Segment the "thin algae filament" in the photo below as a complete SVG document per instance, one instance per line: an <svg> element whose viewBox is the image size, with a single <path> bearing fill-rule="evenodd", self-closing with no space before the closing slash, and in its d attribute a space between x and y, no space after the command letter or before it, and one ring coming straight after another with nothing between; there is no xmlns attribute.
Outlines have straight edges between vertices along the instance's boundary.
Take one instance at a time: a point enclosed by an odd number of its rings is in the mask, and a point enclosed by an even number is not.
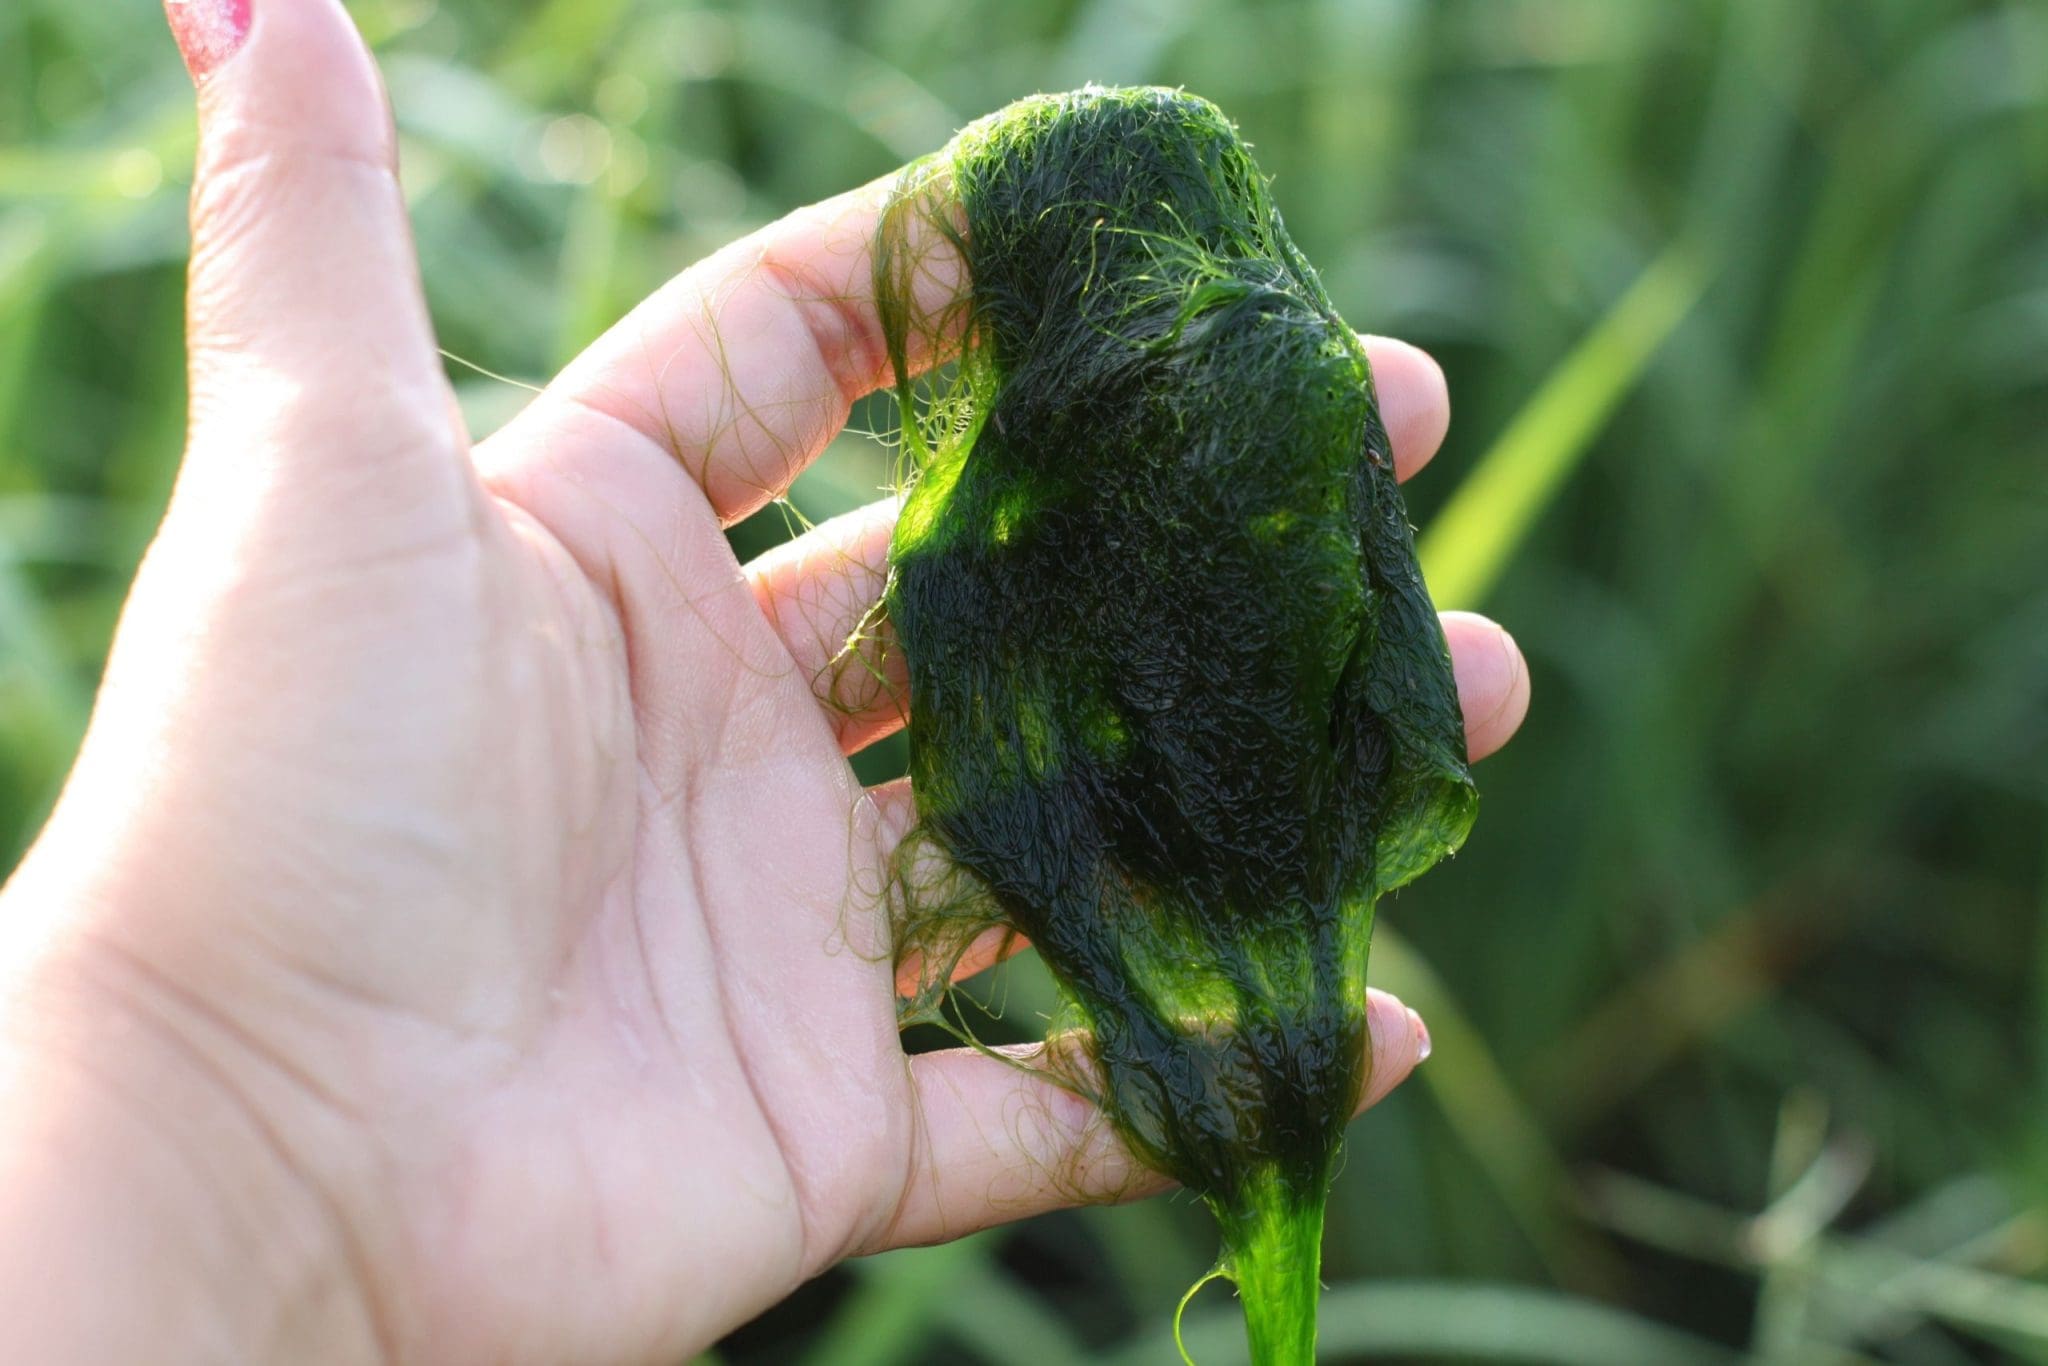
<svg viewBox="0 0 2048 1366"><path fill-rule="evenodd" d="M967 943L1001 927L1035 944L1063 993L1080 1046L1067 1080L1096 1099L1138 1158L1199 1194L1222 1226L1220 1272L1238 1283L1255 1362L1283 1366L1312 1362L1323 1206L1345 1129L1366 1081L1365 979L1375 901L1459 846L1476 811L1448 650L1420 575L1364 350L1285 231L1245 145L1215 105L1177 90L1093 88L1024 100L968 127L942 152L906 170L883 219L876 279L898 378L910 488L894 541L886 611L909 668L911 769L920 815L898 876L898 960L922 965L917 1009L934 1005ZM922 266L913 244L941 240L961 254L971 286L960 313L921 319L910 297ZM915 327L957 331L961 358L936 380L912 381Z"/></svg>

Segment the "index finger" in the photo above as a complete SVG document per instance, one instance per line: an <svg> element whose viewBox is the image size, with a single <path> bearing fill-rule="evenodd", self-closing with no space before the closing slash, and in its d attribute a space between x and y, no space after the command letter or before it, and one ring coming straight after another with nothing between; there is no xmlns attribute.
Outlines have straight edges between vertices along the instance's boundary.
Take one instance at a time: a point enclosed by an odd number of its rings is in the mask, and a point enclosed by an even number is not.
<svg viewBox="0 0 2048 1366"><path fill-rule="evenodd" d="M898 176L892 175L791 214L693 265L655 292L575 359L513 425L537 422L556 434L573 430L600 449L623 440L656 446L693 477L722 524L737 522L783 492L842 428L855 401L891 381L891 364L875 297L873 247L881 216ZM911 302L922 318L939 318L962 293L964 271L951 245L936 231L914 244L920 258ZM564 407L599 417L597 424L562 420ZM575 462L575 454L550 441L552 459ZM917 327L912 335L928 340L936 328ZM911 355L912 366L930 364L931 355Z"/></svg>

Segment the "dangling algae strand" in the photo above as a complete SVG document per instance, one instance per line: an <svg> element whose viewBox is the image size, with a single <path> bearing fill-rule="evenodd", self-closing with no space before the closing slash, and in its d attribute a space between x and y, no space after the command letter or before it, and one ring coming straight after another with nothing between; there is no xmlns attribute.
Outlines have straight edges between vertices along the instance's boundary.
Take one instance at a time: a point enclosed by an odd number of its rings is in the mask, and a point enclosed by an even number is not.
<svg viewBox="0 0 2048 1366"><path fill-rule="evenodd" d="M999 926L1029 938L1057 981L1082 1044L1067 1080L1095 1098L1138 1158L1199 1194L1222 1226L1220 1271L1238 1284L1255 1363L1300 1366L1313 1360L1323 1206L1344 1132L1366 1079L1365 976L1375 901L1461 844L1476 810L1447 648L1420 575L1363 349L1286 233L1243 141L1213 104L1176 90L1093 88L1021 101L971 126L899 182L878 241L877 285L898 377L911 485L894 540L886 612L909 666L911 769L920 816L898 870L899 961L919 963L923 990L910 1008L930 1011L967 943ZM961 255L969 280L958 365L920 385L907 374L919 322L909 295L925 266L913 244L937 241ZM937 852L962 873L919 882Z"/></svg>

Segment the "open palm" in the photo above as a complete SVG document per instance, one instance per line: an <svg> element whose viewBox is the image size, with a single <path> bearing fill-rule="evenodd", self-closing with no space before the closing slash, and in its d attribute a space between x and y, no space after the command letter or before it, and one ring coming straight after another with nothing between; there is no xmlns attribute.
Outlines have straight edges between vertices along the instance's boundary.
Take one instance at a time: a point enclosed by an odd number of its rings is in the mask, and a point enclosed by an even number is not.
<svg viewBox="0 0 2048 1366"><path fill-rule="evenodd" d="M846 1255L942 1238L1059 1204L1149 1190L1090 1107L1027 1070L965 1050L908 1058L899 1046L880 873L912 813L902 784L863 792L844 756L901 723L901 688L831 663L880 597L893 503L845 516L742 569L721 531L783 491L887 370L868 295L874 187L798 213L677 277L576 362L510 426L473 450L461 431L422 305L375 72L338 7L324 0L262 5L249 44L206 85L191 292L192 431L174 503L130 599L86 750L52 824L8 895L71 927L61 972L95 1008L87 1034L154 1040L99 1068L160 1118L165 1142L213 1136L193 1162L221 1177L273 1166L335 1264L328 1344L418 1361L673 1361ZM1448 620L1475 757L1505 741L1527 696L1518 654L1488 622ZM1440 376L1411 348L1375 341L1372 355L1404 474L1432 454L1446 419ZM1374 999L1374 1099L1407 1075L1423 1040L1403 1007Z"/></svg>

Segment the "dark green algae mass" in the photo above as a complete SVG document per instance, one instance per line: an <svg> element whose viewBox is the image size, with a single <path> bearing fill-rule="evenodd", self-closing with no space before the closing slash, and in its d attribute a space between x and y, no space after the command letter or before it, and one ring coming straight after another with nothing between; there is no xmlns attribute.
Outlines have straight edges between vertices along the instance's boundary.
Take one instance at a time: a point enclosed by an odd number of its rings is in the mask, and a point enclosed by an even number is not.
<svg viewBox="0 0 2048 1366"><path fill-rule="evenodd" d="M1364 350L1287 234L1245 145L1215 105L1174 89L1093 89L1023 100L973 125L898 183L878 241L877 287L898 372L912 482L894 541L886 610L911 675L910 752L921 822L900 875L898 954L925 963L928 1006L962 947L991 926L1011 926L1037 946L1089 1041L1075 1074L1142 1160L1199 1193L1223 1224L1222 1270L1240 1283L1257 1361L1310 1361L1321 1209L1345 1128L1365 1081L1364 976L1375 900L1459 846L1475 810L1445 639L1422 582ZM962 314L919 320L910 295L934 248L959 252L971 283ZM920 387L905 372L918 326L958 329L965 353L947 377ZM935 849L967 876L919 878Z"/></svg>

